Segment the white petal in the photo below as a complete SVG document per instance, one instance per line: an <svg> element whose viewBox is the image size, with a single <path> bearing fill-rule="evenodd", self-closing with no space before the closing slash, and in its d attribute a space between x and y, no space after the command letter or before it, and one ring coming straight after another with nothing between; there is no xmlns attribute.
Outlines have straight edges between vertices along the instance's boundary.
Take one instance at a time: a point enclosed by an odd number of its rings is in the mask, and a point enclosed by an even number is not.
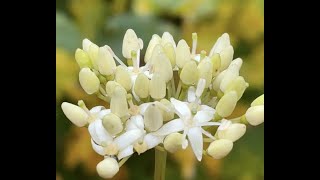
<svg viewBox="0 0 320 180"><path fill-rule="evenodd" d="M174 132L178 132L183 130L184 128L184 124L182 119L176 119L171 121L170 121L162 126L160 129L153 133L151 133L158 136L162 136L170 134Z"/></svg>
<svg viewBox="0 0 320 180"><path fill-rule="evenodd" d="M110 109L103 109L105 110L101 110L98 114L98 118L101 119L106 115L112 112L111 111Z"/></svg>
<svg viewBox="0 0 320 180"><path fill-rule="evenodd" d="M221 124L218 129L219 131L227 129L232 123L233 122L225 119L222 119L221 122Z"/></svg>
<svg viewBox="0 0 320 180"><path fill-rule="evenodd" d="M97 144L101 144L101 142L97 134L96 135L96 130L95 128L97 121L95 121L89 124L91 125L88 126L88 130L91 137Z"/></svg>
<svg viewBox="0 0 320 180"><path fill-rule="evenodd" d="M97 107L93 107L90 111L91 114L95 114L100 112L103 107L104 106L95 106Z"/></svg>
<svg viewBox="0 0 320 180"><path fill-rule="evenodd" d="M201 123L211 121L209 120L213 119L214 115L214 112L212 111L205 110L201 111L198 111L194 117L193 120L197 123Z"/></svg>
<svg viewBox="0 0 320 180"><path fill-rule="evenodd" d="M140 131L142 130L131 130L129 131L128 131L118 137L114 140L114 143L117 144L118 147L120 151L129 146L130 145L131 145L143 135L144 134Z"/></svg>
<svg viewBox="0 0 320 180"><path fill-rule="evenodd" d="M137 116L132 116L130 119L131 123L133 123L135 127L141 130L144 130L144 126L143 117L140 115L135 115Z"/></svg>
<svg viewBox="0 0 320 180"><path fill-rule="evenodd" d="M92 148L93 148L95 152L103 156L104 154L105 156L104 149L103 147L96 144L93 140L92 138L91 140Z"/></svg>
<svg viewBox="0 0 320 180"><path fill-rule="evenodd" d="M200 108L200 110L206 110L215 112L216 110L211 107L210 107L206 105L201 105Z"/></svg>
<svg viewBox="0 0 320 180"><path fill-rule="evenodd" d="M202 128L196 127L189 129L188 136L188 138L194 153L198 160L199 161L201 161L202 157L203 145L203 139L201 129Z"/></svg>
<svg viewBox="0 0 320 180"><path fill-rule="evenodd" d="M178 100L174 99L175 98L170 98L170 100L174 107L176 111L176 115L177 113L179 117L182 118L187 118L191 116L191 112L187 104Z"/></svg>
<svg viewBox="0 0 320 180"><path fill-rule="evenodd" d="M97 119L96 121L95 128L96 134L97 134L99 139L101 143L106 143L113 140L112 136L109 134L103 126L102 121L101 119Z"/></svg>
<svg viewBox="0 0 320 180"><path fill-rule="evenodd" d="M196 99L196 95L195 94L196 90L194 86L190 86L188 90L188 102L194 102Z"/></svg>
<svg viewBox="0 0 320 180"><path fill-rule="evenodd" d="M163 141L163 137L157 136L151 134L147 134L144 138L144 140L146 143L148 147L148 149L149 149L153 148L159 144Z"/></svg>
<svg viewBox="0 0 320 180"><path fill-rule="evenodd" d="M148 102L150 103L144 103L139 106L140 112L140 114L144 115L145 112L148 107L148 106L152 104L152 102Z"/></svg>
<svg viewBox="0 0 320 180"><path fill-rule="evenodd" d="M201 128L202 133L208 137L214 140L216 139L212 134L207 131L205 131L205 130Z"/></svg>
<svg viewBox="0 0 320 180"><path fill-rule="evenodd" d="M131 145L121 151L119 152L117 156L119 160L125 157L132 155L134 153L133 150L133 145Z"/></svg>

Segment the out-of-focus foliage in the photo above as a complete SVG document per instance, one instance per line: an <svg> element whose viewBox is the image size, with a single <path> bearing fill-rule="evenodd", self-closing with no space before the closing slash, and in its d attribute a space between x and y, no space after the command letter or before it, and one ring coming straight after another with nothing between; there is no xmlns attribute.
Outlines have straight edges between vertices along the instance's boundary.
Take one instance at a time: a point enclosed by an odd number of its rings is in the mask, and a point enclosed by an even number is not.
<svg viewBox="0 0 320 180"><path fill-rule="evenodd" d="M241 57L244 62L240 72L250 85L248 89L244 94L232 117L242 115L256 97L263 93L264 83L264 0L231 0L227 1L219 0L120 0L57 0L56 19L56 135L56 180L78 179L100 179L95 171L96 165L101 158L92 150L87 129L83 128L75 128L63 114L60 106L63 101L75 103L80 99L84 100L89 108L98 105L109 106L94 96L89 96L81 89L78 79L79 68L75 62L74 55L76 48L81 48L82 38L88 38L100 46L106 44L110 45L118 56L122 58L121 50L123 35L128 28L134 29L138 36L142 38L144 42L143 55L152 35L156 33L161 36L164 31L169 31L174 37L177 43L183 37L191 46L191 33L198 32L198 53L203 49L209 52L218 37L225 32L229 33L236 57ZM235 143L230 155L221 160L215 160L209 157L204 157L201 163L197 162L190 149L173 154L168 155L166 174L166 180L187 179L248 180L255 180L264 179L264 124L257 127L247 128L247 133ZM153 178L154 156L154 151L150 150L140 156L136 154L128 160L113 179L135 179L148 180Z"/></svg>

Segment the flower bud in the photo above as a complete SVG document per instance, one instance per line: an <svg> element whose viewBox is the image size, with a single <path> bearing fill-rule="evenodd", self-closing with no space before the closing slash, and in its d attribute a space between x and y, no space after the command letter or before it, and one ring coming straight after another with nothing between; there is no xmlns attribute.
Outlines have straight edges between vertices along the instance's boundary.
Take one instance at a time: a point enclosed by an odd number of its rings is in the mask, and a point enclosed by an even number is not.
<svg viewBox="0 0 320 180"><path fill-rule="evenodd" d="M256 105L258 106L253 106L248 109L245 115L246 119L250 125L256 126L264 122L264 105Z"/></svg>
<svg viewBox="0 0 320 180"><path fill-rule="evenodd" d="M117 86L114 88L113 95L111 98L110 106L111 112L115 114L116 115L121 118L125 116L129 113L127 101L126 97L127 93L126 92L122 87L118 86Z"/></svg>
<svg viewBox="0 0 320 180"><path fill-rule="evenodd" d="M244 78L241 76L236 77L234 80L232 80L229 84L226 89L225 92L226 93L230 92L231 91L235 91L237 92L238 100L241 98L245 90L249 85L247 82L245 82Z"/></svg>
<svg viewBox="0 0 320 180"><path fill-rule="evenodd" d="M173 119L174 117L174 107L169 100L165 99L161 99L160 102L162 104L167 108L169 109L169 111L163 110L165 109L160 109L161 112L163 117L163 121L169 121Z"/></svg>
<svg viewBox="0 0 320 180"><path fill-rule="evenodd" d="M98 78L94 72L93 72L88 68L82 68L79 73L79 80L80 84L84 90L87 94L92 94L98 91L99 89L100 82Z"/></svg>
<svg viewBox="0 0 320 180"><path fill-rule="evenodd" d="M242 59L238 58L233 61L232 62L226 71L226 72L223 79L221 81L220 88L222 92L225 92L226 89L229 84L230 83L236 78L239 76L239 71L241 67L242 63Z"/></svg>
<svg viewBox="0 0 320 180"><path fill-rule="evenodd" d="M99 47L96 44L92 43L89 47L89 49L88 54L91 60L91 62L93 66L96 70L100 70L99 69L97 61L99 51Z"/></svg>
<svg viewBox="0 0 320 180"><path fill-rule="evenodd" d="M213 77L217 76L220 71L221 73L220 69L221 63L221 59L219 54L212 54L214 55L210 58L211 64L212 62L212 67Z"/></svg>
<svg viewBox="0 0 320 180"><path fill-rule="evenodd" d="M239 139L245 134L246 130L246 125L239 123L234 123L225 128L226 129L220 130L218 129L217 133L220 140L221 139L227 139L232 141L233 142L237 141Z"/></svg>
<svg viewBox="0 0 320 180"><path fill-rule="evenodd" d="M186 42L186 41L182 39L182 40L179 41L176 49L176 63L179 68L183 68L185 64L191 60L191 57L190 48Z"/></svg>
<svg viewBox="0 0 320 180"><path fill-rule="evenodd" d="M136 51L142 49L142 46L140 38L139 40L136 34L132 29L128 29L125 34L124 36L122 48L122 53L125 58L131 58L131 53L132 51Z"/></svg>
<svg viewBox="0 0 320 180"><path fill-rule="evenodd" d="M144 114L144 119L145 129L152 132L158 130L163 124L163 118L161 112L155 105L156 104L153 104L149 105Z"/></svg>
<svg viewBox="0 0 320 180"><path fill-rule="evenodd" d="M131 76L130 78L130 73L126 70L124 66L120 65L118 66L117 66L115 74L115 81L117 82L127 90L125 91L129 91L131 89L132 85Z"/></svg>
<svg viewBox="0 0 320 180"><path fill-rule="evenodd" d="M223 139L218 139L220 140L216 140L211 143L210 144L207 150L207 153L215 159L220 159L224 157L230 153L233 147L233 142L231 140Z"/></svg>
<svg viewBox="0 0 320 180"><path fill-rule="evenodd" d="M220 74L219 72L218 76L213 80L212 87L217 93L220 89L220 86L221 82L224 77L226 73L226 70L222 71Z"/></svg>
<svg viewBox="0 0 320 180"><path fill-rule="evenodd" d="M205 87L208 88L211 83L212 77L212 73L213 75L212 71L213 67L212 69L212 63L208 60L202 60L199 64L197 68L199 73L199 78L205 79Z"/></svg>
<svg viewBox="0 0 320 180"><path fill-rule="evenodd" d="M230 42L230 38L228 34L226 33L225 33L220 37L218 39L211 50L209 54L209 56L211 56L215 53L218 53L219 54L225 49L229 46L231 45Z"/></svg>
<svg viewBox="0 0 320 180"><path fill-rule="evenodd" d="M76 61L78 64L80 68L84 68L86 67L91 68L93 67L91 63L91 61L87 53L83 51L84 50L78 48L75 53L75 57Z"/></svg>
<svg viewBox="0 0 320 180"><path fill-rule="evenodd" d="M88 114L81 108L78 106L71 104L72 103L63 102L61 106L62 109L67 118L74 124L79 127L82 127L86 125L87 123Z"/></svg>
<svg viewBox="0 0 320 180"><path fill-rule="evenodd" d="M262 94L262 95L255 99L251 104L251 106L265 105L264 104L264 94Z"/></svg>
<svg viewBox="0 0 320 180"><path fill-rule="evenodd" d="M164 46L168 43L172 44L175 49L176 45L176 44L172 35L168 32L164 32L161 39L161 45Z"/></svg>
<svg viewBox="0 0 320 180"><path fill-rule="evenodd" d="M231 91L227 93L219 100L219 101L216 107L216 112L222 117L226 117L232 114L233 111L236 105L238 99L237 94L235 91Z"/></svg>
<svg viewBox="0 0 320 180"><path fill-rule="evenodd" d="M225 49L220 52L221 62L220 71L225 70L230 64L233 58L234 52L234 50L232 46L230 44L229 46L225 48Z"/></svg>
<svg viewBox="0 0 320 180"><path fill-rule="evenodd" d="M122 133L123 127L122 122L120 118L114 114L112 113L108 113L110 114L105 115L102 120L103 127L112 135L116 135L120 133L121 131Z"/></svg>
<svg viewBox="0 0 320 180"><path fill-rule="evenodd" d="M176 64L176 57L175 50L172 44L173 43L166 43L164 47L163 46L164 50L164 51L166 55L169 59L172 67L174 67Z"/></svg>
<svg viewBox="0 0 320 180"><path fill-rule="evenodd" d="M152 98L157 99L161 99L165 97L166 93L166 85L165 81L162 76L161 77L158 73L154 73L150 81L149 88L149 92Z"/></svg>
<svg viewBox="0 0 320 180"><path fill-rule="evenodd" d="M116 68L116 64L111 54L107 48L108 47L104 46L99 48L99 52L97 62L100 74L107 75L107 76L113 74Z"/></svg>
<svg viewBox="0 0 320 180"><path fill-rule="evenodd" d="M167 136L164 140L164 148L171 153L174 153L179 150L182 150L182 141L183 135L179 133L175 132L176 133L172 133Z"/></svg>
<svg viewBox="0 0 320 180"><path fill-rule="evenodd" d="M145 54L145 58L144 59L145 63L149 62L150 59L152 55L153 50L156 45L161 43L161 39L160 36L159 36L156 34L154 34L151 39L148 46Z"/></svg>
<svg viewBox="0 0 320 180"><path fill-rule="evenodd" d="M180 78L183 83L187 85L192 85L196 83L198 81L199 77L198 72L197 65L195 61L188 61L184 66L180 74Z"/></svg>
<svg viewBox="0 0 320 180"><path fill-rule="evenodd" d="M137 77L135 81L134 88L134 92L141 98L147 98L149 94L149 81L150 81L145 74L141 73L137 76Z"/></svg>
<svg viewBox="0 0 320 180"><path fill-rule="evenodd" d="M94 44L88 39L84 39L82 42L82 48L87 54L89 52L89 48L91 44Z"/></svg>
<svg viewBox="0 0 320 180"><path fill-rule="evenodd" d="M159 73L160 76L164 78L165 82L169 82L172 78L173 74L172 67L170 61L164 53L163 49L160 44L155 46L151 59L151 64L153 67L153 72L155 73Z"/></svg>
<svg viewBox="0 0 320 180"><path fill-rule="evenodd" d="M100 177L105 178L111 178L115 176L119 170L119 165L117 161L114 158L110 157L106 157L105 159L97 164L96 169Z"/></svg>
<svg viewBox="0 0 320 180"><path fill-rule="evenodd" d="M116 86L117 86L121 87L125 90L120 84L114 81L108 81L106 84L106 92L108 96L112 97L113 95L114 90Z"/></svg>

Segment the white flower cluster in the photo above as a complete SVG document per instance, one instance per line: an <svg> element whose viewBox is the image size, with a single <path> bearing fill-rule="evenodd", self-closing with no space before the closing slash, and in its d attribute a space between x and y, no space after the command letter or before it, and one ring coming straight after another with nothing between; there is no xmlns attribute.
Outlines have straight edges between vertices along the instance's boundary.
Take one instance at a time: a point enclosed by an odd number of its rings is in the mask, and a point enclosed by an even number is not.
<svg viewBox="0 0 320 180"><path fill-rule="evenodd" d="M193 41L191 51L186 41L182 39L176 44L171 34L167 32L163 33L162 38L154 33L147 47L144 59L145 65L140 67L140 55L143 48L143 42L132 29L128 29L123 39L122 54L127 60L127 65L120 60L107 45L99 47L87 39L83 39L83 49L77 49L75 55L76 60L81 69L79 75L80 84L86 93L96 95L110 104L110 110L100 105L89 110L81 99L76 106L66 102L62 103L62 110L70 121L79 127L87 126L91 137L92 148L105 159L97 165L97 173L104 178L112 178L118 171L120 166L135 152L139 154L156 147L172 153L186 148L190 145L197 159L201 161L203 153L217 159L225 157L233 148L233 143L246 133L246 123L255 126L264 122L264 94L257 98L243 116L230 120L225 119L229 117L249 84L238 74L242 64L240 57L233 60L234 50L230 43L229 35L225 33L216 42L208 55L205 50L196 55L197 33L192 34ZM203 151L203 143L210 143L207 150Z"/></svg>

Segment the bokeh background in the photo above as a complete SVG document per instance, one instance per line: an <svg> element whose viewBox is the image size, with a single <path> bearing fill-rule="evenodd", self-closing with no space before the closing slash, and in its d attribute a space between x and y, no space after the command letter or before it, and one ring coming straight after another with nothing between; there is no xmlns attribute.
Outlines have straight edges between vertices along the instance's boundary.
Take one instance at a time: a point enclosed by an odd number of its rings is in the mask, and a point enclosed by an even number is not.
<svg viewBox="0 0 320 180"><path fill-rule="evenodd" d="M86 128L76 128L63 114L60 106L63 101L75 103L80 99L84 100L89 108L101 104L108 106L96 97L85 94L78 83L78 75L79 69L74 58L75 49L81 47L82 38L88 38L100 46L107 44L111 46L118 56L122 57L121 51L122 41L125 31L129 28L134 29L138 36L145 41L144 53L151 36L156 33L161 36L164 31L170 32L177 42L183 37L191 47L191 32L198 32L198 53L202 49L209 51L219 36L225 32L229 33L235 52L234 57L241 57L244 61L240 73L250 85L237 106L233 116L242 115L253 100L264 92L264 4L263 0L155 0L56 0L56 7L56 180L65 180L100 179L95 170L96 164L103 159L93 151L90 144L90 138ZM180 179L249 180L257 180L264 179L264 124L257 127L248 127L247 132L242 138L235 143L232 152L225 158L221 160L215 160L206 156L201 163L197 162L190 149L174 154L168 154L166 180ZM126 162L114 179L121 179L148 180L153 179L154 163L154 151L150 150L140 156L136 154Z"/></svg>

